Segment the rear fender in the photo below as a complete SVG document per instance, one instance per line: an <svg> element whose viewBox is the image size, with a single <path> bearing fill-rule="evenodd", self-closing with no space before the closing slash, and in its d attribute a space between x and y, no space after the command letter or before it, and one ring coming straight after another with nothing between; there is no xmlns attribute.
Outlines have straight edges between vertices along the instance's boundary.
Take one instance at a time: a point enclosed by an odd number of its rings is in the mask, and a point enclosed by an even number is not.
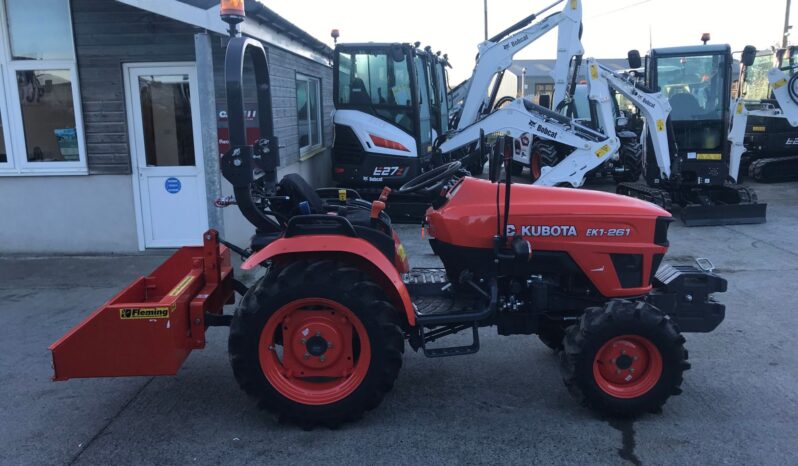
<svg viewBox="0 0 798 466"><path fill-rule="evenodd" d="M413 304L408 291L395 265L390 261L375 247L363 239L350 237L327 235L305 235L296 237L278 239L248 258L240 267L244 270L250 270L266 261L305 258L327 258L348 262L366 271L370 277L383 287L394 306L404 311L409 327L415 326L415 316Z"/></svg>

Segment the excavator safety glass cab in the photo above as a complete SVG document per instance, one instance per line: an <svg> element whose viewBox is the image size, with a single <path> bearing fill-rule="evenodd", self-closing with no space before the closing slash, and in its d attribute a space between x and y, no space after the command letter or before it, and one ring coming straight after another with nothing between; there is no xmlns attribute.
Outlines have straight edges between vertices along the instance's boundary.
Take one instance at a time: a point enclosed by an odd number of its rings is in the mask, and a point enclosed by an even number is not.
<svg viewBox="0 0 798 466"><path fill-rule="evenodd" d="M764 51L758 53L752 65L746 68L745 73L742 91L743 91L742 97L748 100L755 100L760 101L770 99L772 91L769 81L768 74L770 70L774 67L774 54L769 51Z"/></svg>
<svg viewBox="0 0 798 466"><path fill-rule="evenodd" d="M425 69L427 74L426 78L429 84L430 105L432 113L432 128L438 135L446 133L449 129L449 105L447 97L448 91L448 78L444 63L428 52L423 57L426 65Z"/></svg>
<svg viewBox="0 0 798 466"><path fill-rule="evenodd" d="M671 55L653 54L650 64L654 72L648 74L652 80L649 86L660 91L667 97L672 108L670 115L678 147L685 151L721 151L725 142L726 117L730 102L730 53L726 50L718 50L689 55L685 54Z"/></svg>
<svg viewBox="0 0 798 466"><path fill-rule="evenodd" d="M365 112L389 122L412 134L415 128L413 82L415 78L413 74L412 60L408 52L397 44L397 46L372 48L367 46L348 48L339 47L335 56L337 73L335 77L334 101L337 109L350 108Z"/></svg>

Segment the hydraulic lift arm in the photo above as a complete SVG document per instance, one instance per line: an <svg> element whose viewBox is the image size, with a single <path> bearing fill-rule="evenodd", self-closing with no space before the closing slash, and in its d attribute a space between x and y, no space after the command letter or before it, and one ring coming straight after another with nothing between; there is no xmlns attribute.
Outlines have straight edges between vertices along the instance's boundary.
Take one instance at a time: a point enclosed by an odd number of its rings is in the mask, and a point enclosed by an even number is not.
<svg viewBox="0 0 798 466"><path fill-rule="evenodd" d="M609 157L617 152L620 144L617 138L610 138L557 113L522 99L518 99L491 113L478 122L449 137L440 147L442 151L447 152L463 146L479 139L481 130L484 134L499 133L517 137L527 132L534 137L548 140L575 148L565 160L553 167L547 167L535 184L550 186L565 184L578 187L583 184L586 173L600 165Z"/></svg>
<svg viewBox="0 0 798 466"><path fill-rule="evenodd" d="M647 130L653 146L658 166L664 180L671 177L671 165L670 150L666 124L671 108L667 98L660 93L641 88L639 84L630 79L624 77L602 65L592 58L588 58L586 62L588 73L589 99L597 103L599 123L606 135L611 138L615 138L615 123L612 108L610 88L627 98L638 108L645 118Z"/></svg>
<svg viewBox="0 0 798 466"><path fill-rule="evenodd" d="M572 57L584 53L579 34L582 16L581 0L558 0L541 11L530 16L512 26L506 30L479 45L479 52L476 64L470 80L466 83L467 91L459 121L458 128L465 128L475 123L479 118L493 76L502 73L512 65L513 56L557 26L559 29L557 59L552 75L555 81L554 105L565 97L569 64ZM543 20L528 27L524 27L543 13L564 1L566 5L561 12L554 13Z"/></svg>

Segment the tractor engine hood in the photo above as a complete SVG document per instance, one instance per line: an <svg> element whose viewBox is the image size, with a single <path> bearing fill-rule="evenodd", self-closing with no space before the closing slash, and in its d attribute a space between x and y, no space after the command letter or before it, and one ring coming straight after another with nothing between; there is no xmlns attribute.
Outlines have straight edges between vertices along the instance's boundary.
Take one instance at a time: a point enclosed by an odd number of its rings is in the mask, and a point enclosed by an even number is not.
<svg viewBox="0 0 798 466"><path fill-rule="evenodd" d="M508 236L519 235L531 241L534 249L563 250L565 242L599 247L603 243L627 247L649 247L654 243L662 247L668 245L665 238L671 214L649 202L615 194L586 190L525 185L512 185L511 190L511 203L508 227ZM459 246L477 248L492 248L492 237L497 234L496 184L484 180L466 177L450 191L447 202L438 209L429 209L426 216L430 235L440 241ZM500 209L503 215L505 185L500 186Z"/></svg>

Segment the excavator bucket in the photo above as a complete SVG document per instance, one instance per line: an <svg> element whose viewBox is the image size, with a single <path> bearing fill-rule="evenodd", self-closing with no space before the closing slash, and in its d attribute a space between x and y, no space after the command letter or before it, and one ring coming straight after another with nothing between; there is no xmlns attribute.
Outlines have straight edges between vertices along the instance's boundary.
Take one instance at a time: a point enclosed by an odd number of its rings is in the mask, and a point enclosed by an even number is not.
<svg viewBox="0 0 798 466"><path fill-rule="evenodd" d="M207 315L221 315L224 305L234 301L233 276L229 250L219 244L217 231L210 230L204 234L204 245L200 247L183 247L149 275L136 280L49 347L53 356L54 380L66 380L72 378L169 375L174 375L192 350L204 347Z"/></svg>
<svg viewBox="0 0 798 466"><path fill-rule="evenodd" d="M725 225L748 224L757 224L766 222L766 212L767 204L763 203L741 203L739 204L718 204L706 205L690 204L681 208L680 216L685 226L708 226Z"/></svg>

